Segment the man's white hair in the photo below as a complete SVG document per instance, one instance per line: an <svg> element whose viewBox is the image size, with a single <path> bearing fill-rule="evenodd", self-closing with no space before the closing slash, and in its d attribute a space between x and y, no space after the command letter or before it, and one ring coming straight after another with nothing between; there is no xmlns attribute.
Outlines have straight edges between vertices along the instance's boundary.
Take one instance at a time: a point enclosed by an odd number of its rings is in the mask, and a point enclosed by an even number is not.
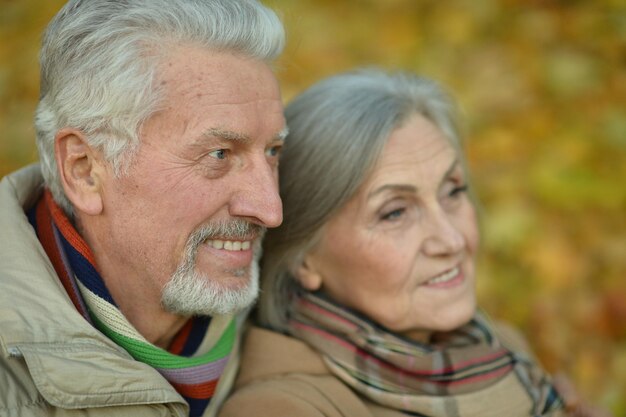
<svg viewBox="0 0 626 417"><path fill-rule="evenodd" d="M50 23L44 35L40 56L41 70L41 84L40 99L35 118L37 141L43 177L55 200L69 216L73 216L73 209L63 190L54 154L54 138L59 130L66 127L75 128L84 134L90 146L101 151L118 176L123 174L139 144L139 131L143 122L162 106L163 90L154 80L158 66L169 53L182 45L195 46L215 51L227 51L270 63L281 53L284 45L284 28L275 13L255 0L72 0L67 3Z"/></svg>

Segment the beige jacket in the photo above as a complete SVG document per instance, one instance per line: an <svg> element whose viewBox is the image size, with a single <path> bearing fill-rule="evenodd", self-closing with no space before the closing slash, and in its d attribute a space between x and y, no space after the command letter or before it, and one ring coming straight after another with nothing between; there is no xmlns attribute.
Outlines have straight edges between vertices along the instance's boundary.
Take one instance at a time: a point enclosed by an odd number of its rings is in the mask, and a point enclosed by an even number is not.
<svg viewBox="0 0 626 417"><path fill-rule="evenodd" d="M5 177L0 183L0 417L59 416L133 416L187 416L188 408L186 402L159 373L149 366L134 360L129 354L94 328L77 312L59 281L24 212L35 203L41 192L42 180L38 166L33 165ZM204 415L212 417L232 384L238 361L234 354L218 386L216 395Z"/></svg>
<svg viewBox="0 0 626 417"><path fill-rule="evenodd" d="M383 416L394 417L407 416L396 411L384 409L358 396L340 380L330 373L319 354L300 340L258 327L252 327L247 330L243 347L240 372L236 381L234 394L225 402L220 412L219 417L242 417L246 416L263 417L366 417Z"/></svg>

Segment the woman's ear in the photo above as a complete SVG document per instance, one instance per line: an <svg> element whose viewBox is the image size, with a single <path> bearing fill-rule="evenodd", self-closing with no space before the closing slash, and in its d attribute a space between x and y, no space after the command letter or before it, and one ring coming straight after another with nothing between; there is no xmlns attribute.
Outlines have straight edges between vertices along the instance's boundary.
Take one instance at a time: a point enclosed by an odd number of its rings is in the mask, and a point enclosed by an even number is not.
<svg viewBox="0 0 626 417"><path fill-rule="evenodd" d="M306 255L304 259L300 265L295 269L294 274L296 278L302 287L310 291L316 291L320 289L322 284L322 276L315 266L314 258L310 255Z"/></svg>
<svg viewBox="0 0 626 417"><path fill-rule="evenodd" d="M102 212L103 204L101 192L104 170L98 155L87 142L82 132L75 129L65 128L56 133L55 140L55 156L60 175L60 179L65 193L76 210L91 215L97 215Z"/></svg>

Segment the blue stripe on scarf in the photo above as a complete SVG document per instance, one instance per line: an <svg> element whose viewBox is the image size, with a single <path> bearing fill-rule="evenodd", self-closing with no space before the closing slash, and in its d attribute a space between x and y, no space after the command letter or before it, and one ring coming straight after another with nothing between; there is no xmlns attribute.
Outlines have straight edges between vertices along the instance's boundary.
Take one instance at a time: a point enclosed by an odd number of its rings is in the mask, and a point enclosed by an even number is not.
<svg viewBox="0 0 626 417"><path fill-rule="evenodd" d="M66 240L61 232L59 235L68 260L72 269L79 281L89 289L89 290L116 307L118 307L109 292L99 274L92 264Z"/></svg>
<svg viewBox="0 0 626 417"><path fill-rule="evenodd" d="M39 239L39 232L38 234L36 215L36 209L37 205L36 203L33 207L26 212L27 217L29 222L34 229L37 236Z"/></svg>
<svg viewBox="0 0 626 417"><path fill-rule="evenodd" d="M544 414L548 412L563 406L563 401L562 399L554 388L555 387L551 387L547 397L545 407L541 414Z"/></svg>
<svg viewBox="0 0 626 417"><path fill-rule="evenodd" d="M183 348L179 355L188 357L192 355L196 352L204 338L208 329L209 325L211 321L211 318L207 316L203 316L201 317L194 317L193 321L192 328Z"/></svg>
<svg viewBox="0 0 626 417"><path fill-rule="evenodd" d="M210 399L197 399L189 398L185 397L185 399L189 405L190 409L189 417L201 417L204 412L210 403Z"/></svg>

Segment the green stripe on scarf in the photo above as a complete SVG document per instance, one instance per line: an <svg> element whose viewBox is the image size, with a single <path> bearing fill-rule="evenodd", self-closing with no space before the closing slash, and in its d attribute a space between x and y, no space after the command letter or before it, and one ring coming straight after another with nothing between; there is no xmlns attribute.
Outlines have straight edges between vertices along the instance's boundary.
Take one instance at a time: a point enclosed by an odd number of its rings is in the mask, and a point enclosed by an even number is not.
<svg viewBox="0 0 626 417"><path fill-rule="evenodd" d="M236 336L236 327L234 319L231 321L214 347L210 351L203 355L198 357L185 357L172 354L163 349L120 334L110 329L94 314L90 312L91 317L96 327L117 344L129 352L133 358L156 368L173 369L177 369L202 365L228 356L232 350Z"/></svg>

